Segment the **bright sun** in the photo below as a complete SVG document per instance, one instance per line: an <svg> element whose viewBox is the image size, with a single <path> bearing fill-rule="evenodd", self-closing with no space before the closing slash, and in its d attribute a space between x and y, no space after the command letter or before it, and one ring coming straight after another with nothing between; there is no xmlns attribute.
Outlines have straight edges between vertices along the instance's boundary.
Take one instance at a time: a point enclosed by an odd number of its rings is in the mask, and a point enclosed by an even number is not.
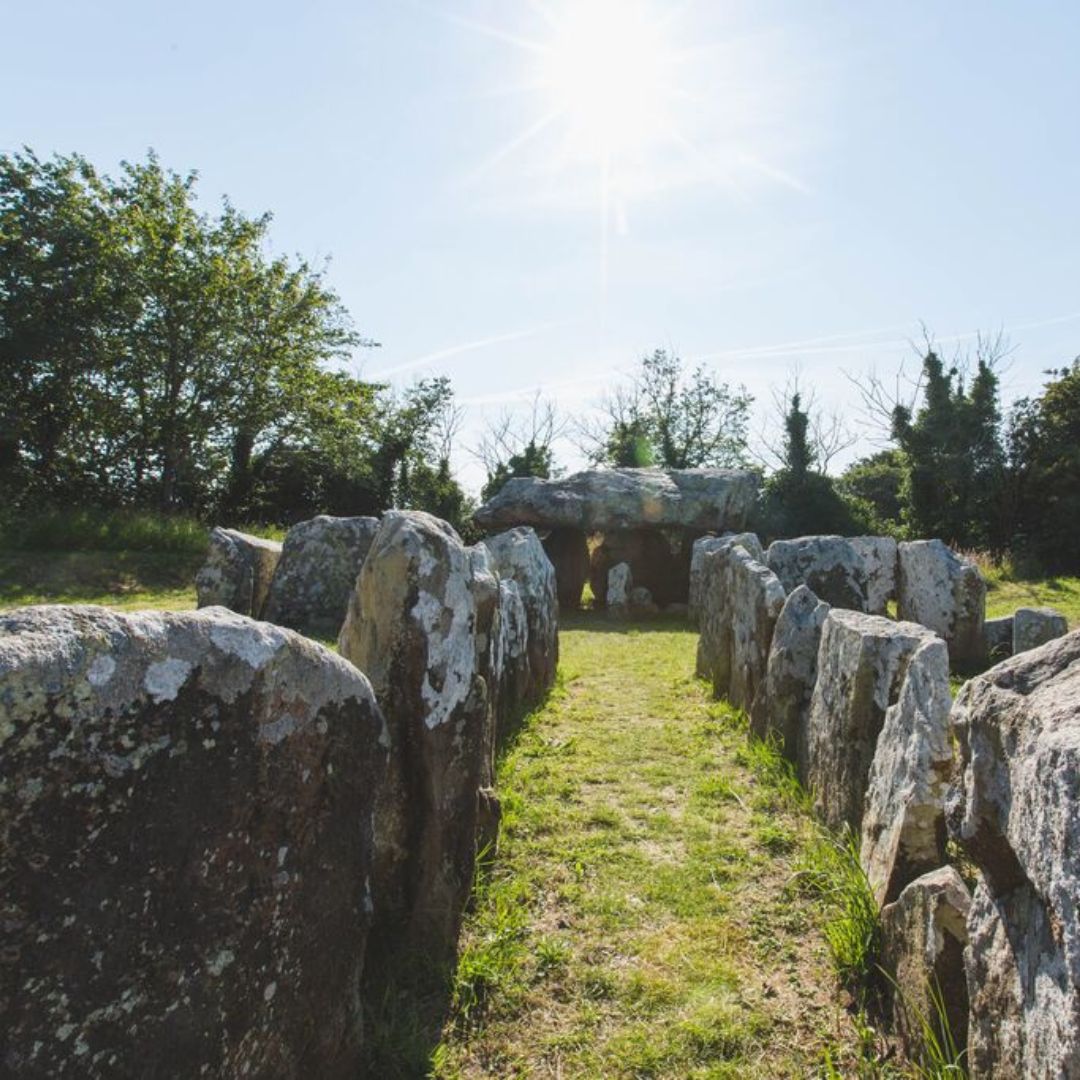
<svg viewBox="0 0 1080 1080"><path fill-rule="evenodd" d="M630 0L576 0L551 20L554 35L541 49L539 81L551 101L552 110L561 116L574 150L593 156L614 157L639 155L664 138L669 131L673 55L664 38L662 26L641 5Z"/></svg>

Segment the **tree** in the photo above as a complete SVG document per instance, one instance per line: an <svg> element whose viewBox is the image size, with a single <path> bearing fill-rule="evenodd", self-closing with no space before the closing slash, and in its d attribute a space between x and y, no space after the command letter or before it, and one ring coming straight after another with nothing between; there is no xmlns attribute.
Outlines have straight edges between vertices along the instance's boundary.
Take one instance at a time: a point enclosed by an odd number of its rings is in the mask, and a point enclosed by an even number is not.
<svg viewBox="0 0 1080 1080"><path fill-rule="evenodd" d="M687 374L679 357L660 349L643 358L639 369L628 387L619 388L600 402L601 418L593 423L584 422L579 425L580 440L593 463L610 466L651 464L677 469L705 466L731 467L746 465L749 409L753 399L742 386L734 390L699 365Z"/></svg>
<svg viewBox="0 0 1080 1080"><path fill-rule="evenodd" d="M1051 377L1038 399L1023 399L1015 404L1009 422L1010 507L1019 553L1033 559L1042 570L1077 572L1080 568L1080 467L1080 357L1069 366L1046 373Z"/></svg>
<svg viewBox="0 0 1080 1080"><path fill-rule="evenodd" d="M784 424L785 430L780 468L766 481L760 507L761 529L769 538L777 538L818 534L850 534L861 531L861 522L837 492L830 477L820 470L819 456L811 442L811 421L809 413L803 408L801 395L796 388L789 398Z"/></svg>
<svg viewBox="0 0 1080 1080"><path fill-rule="evenodd" d="M837 481L837 490L849 505L861 506L861 515L866 519L869 532L879 535L891 535L899 537L903 535L903 488L907 471L907 466L902 451L887 448L851 464Z"/></svg>
<svg viewBox="0 0 1080 1080"><path fill-rule="evenodd" d="M342 461L363 462L373 454L370 430L380 400L376 390L331 369L365 342L353 332L347 312L320 273L302 261L265 257L270 215L248 218L226 203L216 217L198 211L195 200L196 174L181 175L164 168L152 152L143 163L125 163L117 180L99 174L78 154L43 162L27 151L0 157L0 357L7 380L5 433L0 439L0 481L10 504L23 500L151 505L163 509L244 516L271 504L284 520L294 512L266 484L279 477L300 501L317 497L318 475L332 450Z"/></svg>
<svg viewBox="0 0 1080 1080"><path fill-rule="evenodd" d="M555 473L553 442L565 431L565 425L554 402L544 399L538 392L532 399L529 414L522 416L506 411L488 424L478 444L471 452L485 468L487 478L481 493L481 500L486 501L495 495L510 478L522 477L551 478Z"/></svg>
<svg viewBox="0 0 1080 1080"><path fill-rule="evenodd" d="M965 387L964 374L955 364L947 370L937 353L931 349L923 360L924 390L922 404L916 413L901 405L894 410L893 435L908 464L903 490L905 523L914 535L938 537L956 545L970 547L999 547L1002 541L1000 515L1005 457L1000 437L997 377L989 360L980 356L969 388Z"/></svg>

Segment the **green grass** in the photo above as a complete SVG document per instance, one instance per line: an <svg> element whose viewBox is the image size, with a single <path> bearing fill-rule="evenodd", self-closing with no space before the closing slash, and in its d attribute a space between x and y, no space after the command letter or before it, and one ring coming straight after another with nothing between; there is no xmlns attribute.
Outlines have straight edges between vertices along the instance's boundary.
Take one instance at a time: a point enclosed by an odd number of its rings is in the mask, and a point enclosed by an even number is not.
<svg viewBox="0 0 1080 1080"><path fill-rule="evenodd" d="M1062 612L1068 620L1071 630L1080 627L1080 576L1031 576L1023 573L1009 558L998 562L981 553L968 553L977 563L987 583L987 617L991 618L1010 615L1019 607L1052 607Z"/></svg>
<svg viewBox="0 0 1080 1080"><path fill-rule="evenodd" d="M498 767L504 817L499 852L485 874L464 933L451 1017L432 1059L433 1075L443 1078L554 1076L698 1078L819 1075L829 1047L843 1064L854 1060L853 1032L840 1001L823 933L825 910L820 898L791 887L798 859L817 841L804 796L773 745L747 743L745 717L709 699L704 685L691 677L696 634L670 621L617 629L598 617L580 616L562 630L560 680L548 704L528 718Z"/></svg>
<svg viewBox="0 0 1080 1080"><path fill-rule="evenodd" d="M203 548L197 553L169 553L98 551L42 552L0 551L0 608L47 603L74 603L97 604L125 609L154 608L172 610L192 609L196 604L194 577L205 555L205 538Z"/></svg>

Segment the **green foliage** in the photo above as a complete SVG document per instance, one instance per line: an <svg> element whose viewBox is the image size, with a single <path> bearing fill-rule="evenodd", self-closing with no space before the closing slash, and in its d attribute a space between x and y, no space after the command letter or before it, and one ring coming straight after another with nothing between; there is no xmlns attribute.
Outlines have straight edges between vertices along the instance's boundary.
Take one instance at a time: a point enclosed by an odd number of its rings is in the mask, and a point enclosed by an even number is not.
<svg viewBox="0 0 1080 1080"><path fill-rule="evenodd" d="M907 466L902 452L895 449L886 449L857 461L847 468L837 482L836 489L849 506L856 507L855 514L865 521L867 532L876 535L889 535L899 538L904 536L903 516L904 506L902 495Z"/></svg>
<svg viewBox="0 0 1080 1080"><path fill-rule="evenodd" d="M207 527L191 517L163 515L144 511L108 511L88 509L46 511L35 514L9 514L0 524L0 549L35 552L78 551L105 551L174 552L195 555L205 555L207 543Z"/></svg>
<svg viewBox="0 0 1080 1080"><path fill-rule="evenodd" d="M531 439L518 451L510 454L506 462L497 462L489 474L481 494L481 500L486 501L494 496L510 478L531 477L546 479L551 478L553 467L553 452L551 446Z"/></svg>
<svg viewBox="0 0 1080 1080"><path fill-rule="evenodd" d="M817 469L818 461L808 436L809 415L801 406L801 395L796 391L792 396L785 417L785 435L781 466L765 483L759 508L759 528L768 538L782 538L818 534L840 534L849 535L865 531L866 520L858 514L858 507L846 501L837 491L831 478Z"/></svg>
<svg viewBox="0 0 1080 1080"><path fill-rule="evenodd" d="M167 171L152 152L143 163L125 163L118 178L103 176L78 154L44 161L29 152L0 156L0 367L5 373L4 405L0 410L0 491L9 506L142 506L191 515L290 522L320 511L360 514L400 503L401 473L415 461L440 461L431 451L431 437L453 394L446 380L427 380L400 396L347 375L340 367L363 342L323 273L304 262L267 254L270 216L247 217L226 201L216 216L198 211L195 175ZM427 487L438 486L437 503L448 495L437 468Z"/></svg>
<svg viewBox="0 0 1080 1080"><path fill-rule="evenodd" d="M1049 570L1080 571L1080 471L1080 361L1079 357L1068 367L1049 373L1052 377L1039 398L1022 400L1016 404L1010 417L1008 437L1012 484L1010 488L1012 516L1016 521L1016 551Z"/></svg>
<svg viewBox="0 0 1080 1080"><path fill-rule="evenodd" d="M621 388L601 404L605 417L596 428L583 426L583 434L592 447L590 455L594 463L613 467L654 465L674 469L708 466L731 467L746 464L749 411L753 399L743 387L733 389L700 366L686 372L680 358L660 348L644 358L629 388Z"/></svg>
<svg viewBox="0 0 1080 1080"><path fill-rule="evenodd" d="M960 547L998 547L1005 540L1002 517L1005 460L999 429L998 380L990 363L980 357L969 385L965 385L964 375L955 365L947 370L939 356L931 349L923 360L923 400L915 415L905 406L897 406L893 413L893 436L906 457L907 469L902 491L905 524L914 536L937 537Z"/></svg>
<svg viewBox="0 0 1080 1080"><path fill-rule="evenodd" d="M802 890L821 899L826 909L825 935L837 974L843 984L861 997L876 975L881 946L880 939L881 930L878 906L861 865L858 838L849 830L839 837L823 832L817 843L808 849L795 876Z"/></svg>

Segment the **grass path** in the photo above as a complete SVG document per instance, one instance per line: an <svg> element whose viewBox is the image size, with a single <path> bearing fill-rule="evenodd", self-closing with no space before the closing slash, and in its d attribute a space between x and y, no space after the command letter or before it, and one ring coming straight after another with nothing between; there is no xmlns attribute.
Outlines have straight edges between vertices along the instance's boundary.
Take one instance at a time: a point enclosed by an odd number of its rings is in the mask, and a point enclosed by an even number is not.
<svg viewBox="0 0 1080 1080"><path fill-rule="evenodd" d="M432 1060L438 1077L801 1077L819 1074L827 1048L842 1065L855 1036L842 1006L820 927L821 911L793 882L797 860L816 835L799 797L768 748L747 746L743 718L710 699L692 674L697 635L682 627L660 625L618 631L600 620L581 620L562 631L560 682L548 705L530 717L500 765L499 788L505 812L499 852L487 873L464 935L453 1014Z"/></svg>

